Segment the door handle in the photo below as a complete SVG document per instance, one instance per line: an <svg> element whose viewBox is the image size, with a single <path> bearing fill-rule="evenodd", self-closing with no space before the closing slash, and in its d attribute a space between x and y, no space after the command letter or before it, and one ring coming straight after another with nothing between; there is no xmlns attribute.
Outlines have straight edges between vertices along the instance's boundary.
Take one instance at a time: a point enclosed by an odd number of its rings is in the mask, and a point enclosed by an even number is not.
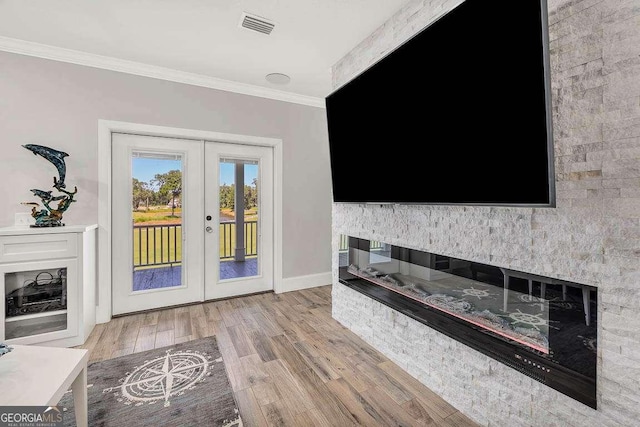
<svg viewBox="0 0 640 427"><path fill-rule="evenodd" d="M213 232L213 228L211 226L207 226L205 229L206 232L211 233Z"/></svg>

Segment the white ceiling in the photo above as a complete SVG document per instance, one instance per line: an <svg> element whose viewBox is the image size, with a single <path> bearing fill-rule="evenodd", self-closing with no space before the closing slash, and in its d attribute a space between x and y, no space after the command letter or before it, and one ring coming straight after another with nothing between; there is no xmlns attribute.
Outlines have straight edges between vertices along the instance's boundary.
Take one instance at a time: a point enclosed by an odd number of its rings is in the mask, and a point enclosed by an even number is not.
<svg viewBox="0 0 640 427"><path fill-rule="evenodd" d="M115 58L211 77L314 97L323 98L332 91L330 67L394 14L408 0L80 0L0 0L0 36ZM242 12L252 13L274 21L276 25L270 36L238 28ZM291 75L292 81L285 86L268 83L264 77L273 71Z"/></svg>

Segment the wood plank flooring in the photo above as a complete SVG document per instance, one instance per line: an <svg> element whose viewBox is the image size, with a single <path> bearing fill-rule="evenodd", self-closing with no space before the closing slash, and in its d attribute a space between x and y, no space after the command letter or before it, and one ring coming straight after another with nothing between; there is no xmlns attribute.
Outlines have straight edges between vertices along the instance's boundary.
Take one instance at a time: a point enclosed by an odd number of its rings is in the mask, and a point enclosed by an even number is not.
<svg viewBox="0 0 640 427"><path fill-rule="evenodd" d="M471 427L477 425L331 317L331 285L317 288L279 294L267 293L115 318L108 323L97 325L82 348L90 349L90 362L106 359L210 336L216 336L245 426L337 426L394 426Z"/></svg>

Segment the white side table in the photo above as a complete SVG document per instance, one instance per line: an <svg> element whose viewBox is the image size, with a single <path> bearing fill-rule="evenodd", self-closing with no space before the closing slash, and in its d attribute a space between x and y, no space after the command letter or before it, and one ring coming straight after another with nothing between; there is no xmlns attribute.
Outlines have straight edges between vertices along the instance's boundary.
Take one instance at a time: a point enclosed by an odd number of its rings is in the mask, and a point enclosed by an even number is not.
<svg viewBox="0 0 640 427"><path fill-rule="evenodd" d="M73 393L76 421L78 427L86 427L88 419L87 396L87 372L88 350L80 349L18 345L12 345L14 350L0 358L0 379L3 391L0 395L0 406L55 406L66 392L71 388Z"/></svg>

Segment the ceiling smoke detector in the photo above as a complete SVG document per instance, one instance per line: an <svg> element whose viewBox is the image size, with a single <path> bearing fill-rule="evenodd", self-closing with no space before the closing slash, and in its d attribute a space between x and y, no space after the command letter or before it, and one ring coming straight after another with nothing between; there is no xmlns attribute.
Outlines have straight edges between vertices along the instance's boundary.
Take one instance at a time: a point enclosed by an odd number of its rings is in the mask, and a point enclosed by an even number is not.
<svg viewBox="0 0 640 427"><path fill-rule="evenodd" d="M243 12L241 16L239 27L269 35L272 31L275 26L275 23L271 21L261 17L247 13L248 12Z"/></svg>

